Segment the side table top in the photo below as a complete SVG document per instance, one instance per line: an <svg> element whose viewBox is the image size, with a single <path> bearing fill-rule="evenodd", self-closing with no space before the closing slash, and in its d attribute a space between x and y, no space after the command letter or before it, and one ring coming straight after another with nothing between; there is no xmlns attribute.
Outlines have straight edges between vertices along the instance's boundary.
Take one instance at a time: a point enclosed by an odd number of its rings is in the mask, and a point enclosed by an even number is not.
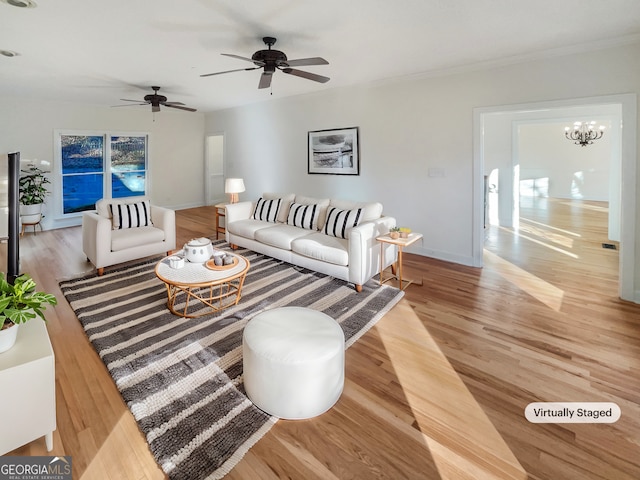
<svg viewBox="0 0 640 480"><path fill-rule="evenodd" d="M410 233L407 238L403 238L393 239L387 234L376 237L377 241L396 245L403 246L408 246L412 244L423 237L423 235L419 233Z"/></svg>

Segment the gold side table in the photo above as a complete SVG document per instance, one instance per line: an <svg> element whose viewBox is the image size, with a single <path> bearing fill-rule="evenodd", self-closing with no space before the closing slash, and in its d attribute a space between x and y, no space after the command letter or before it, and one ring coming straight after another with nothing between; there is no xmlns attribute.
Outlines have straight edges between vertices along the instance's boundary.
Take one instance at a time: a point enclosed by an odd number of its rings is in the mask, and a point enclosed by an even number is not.
<svg viewBox="0 0 640 480"><path fill-rule="evenodd" d="M400 289L405 290L411 283L422 287L423 283L422 279L418 282L414 280L409 280L403 279L403 248L411 245L424 237L419 233L412 233L406 238L393 239L387 234L377 237L376 239L380 244L381 248L380 263L380 285L390 280L395 278L398 280ZM398 248L398 256L396 266L397 275L393 275L388 278L383 280L384 269L383 271L384 243L394 245ZM404 281L407 285L402 285Z"/></svg>

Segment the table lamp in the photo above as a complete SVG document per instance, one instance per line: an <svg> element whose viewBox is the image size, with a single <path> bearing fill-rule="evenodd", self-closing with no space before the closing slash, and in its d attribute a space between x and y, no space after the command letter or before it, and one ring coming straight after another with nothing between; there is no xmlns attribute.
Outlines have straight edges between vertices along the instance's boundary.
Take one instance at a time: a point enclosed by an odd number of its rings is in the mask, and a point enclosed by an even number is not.
<svg viewBox="0 0 640 480"><path fill-rule="evenodd" d="M225 182L225 193L230 194L230 203L237 203L239 199L238 193L246 191L245 190L243 179L239 178L227 178Z"/></svg>

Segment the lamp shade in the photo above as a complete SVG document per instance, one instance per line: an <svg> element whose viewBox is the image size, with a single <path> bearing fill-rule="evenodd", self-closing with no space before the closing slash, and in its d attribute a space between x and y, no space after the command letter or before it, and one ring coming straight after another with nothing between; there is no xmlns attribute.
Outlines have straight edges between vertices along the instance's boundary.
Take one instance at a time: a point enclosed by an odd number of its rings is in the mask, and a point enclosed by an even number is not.
<svg viewBox="0 0 640 480"><path fill-rule="evenodd" d="M246 191L245 190L243 179L239 178L227 178L225 182L225 193L228 193L230 196L230 203L237 203L239 199L238 193Z"/></svg>
<svg viewBox="0 0 640 480"><path fill-rule="evenodd" d="M245 190L243 179L239 178L227 178L225 182L225 193L231 193L231 194L244 192Z"/></svg>

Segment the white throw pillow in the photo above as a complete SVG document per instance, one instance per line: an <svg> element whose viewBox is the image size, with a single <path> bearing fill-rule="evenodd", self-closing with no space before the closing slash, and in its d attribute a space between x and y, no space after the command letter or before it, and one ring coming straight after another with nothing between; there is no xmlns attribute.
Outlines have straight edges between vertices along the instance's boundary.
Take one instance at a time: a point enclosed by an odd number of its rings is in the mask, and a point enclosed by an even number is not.
<svg viewBox="0 0 640 480"><path fill-rule="evenodd" d="M346 210L341 210L331 206L328 211L327 219L323 230L325 234L339 238L346 239L350 229L358 225L361 220L362 209Z"/></svg>
<svg viewBox="0 0 640 480"><path fill-rule="evenodd" d="M149 226L152 226L150 203L148 200L132 203L115 203L110 205L112 216L112 228L116 230Z"/></svg>
<svg viewBox="0 0 640 480"><path fill-rule="evenodd" d="M278 211L282 202L281 198L268 200L261 198L257 202L252 218L258 220L275 223L277 219L278 215Z"/></svg>
<svg viewBox="0 0 640 480"><path fill-rule="evenodd" d="M316 204L310 205L304 205L296 203L292 203L290 207L289 214L287 218L287 224L305 229L314 230L318 230L318 221L320 213L320 206Z"/></svg>

